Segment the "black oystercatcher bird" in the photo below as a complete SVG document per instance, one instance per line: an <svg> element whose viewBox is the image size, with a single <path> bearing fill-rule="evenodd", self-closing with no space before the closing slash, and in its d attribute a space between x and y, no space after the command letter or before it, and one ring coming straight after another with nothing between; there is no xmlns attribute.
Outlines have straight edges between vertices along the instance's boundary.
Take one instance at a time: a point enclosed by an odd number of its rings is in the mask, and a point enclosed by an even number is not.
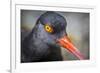
<svg viewBox="0 0 100 73"><path fill-rule="evenodd" d="M41 62L45 61L43 62L48 61L59 61L63 60L62 57L61 52L61 48L59 47L64 47L66 49L74 55L79 59L81 60L85 58L83 56L79 51L71 42L67 35L66 30L67 23L64 17L59 14L55 12L49 11L46 12L40 16L36 23L36 24L32 30L24 39L21 43L21 61L22 63L27 62Z"/></svg>

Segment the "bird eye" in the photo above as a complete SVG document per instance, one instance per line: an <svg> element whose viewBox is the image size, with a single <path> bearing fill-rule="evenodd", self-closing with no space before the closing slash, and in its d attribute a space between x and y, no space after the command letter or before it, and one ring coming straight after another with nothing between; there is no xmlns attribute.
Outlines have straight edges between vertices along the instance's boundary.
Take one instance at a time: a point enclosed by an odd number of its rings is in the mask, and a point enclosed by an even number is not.
<svg viewBox="0 0 100 73"><path fill-rule="evenodd" d="M44 27L47 32L52 33L53 32L53 28L49 25L47 23Z"/></svg>

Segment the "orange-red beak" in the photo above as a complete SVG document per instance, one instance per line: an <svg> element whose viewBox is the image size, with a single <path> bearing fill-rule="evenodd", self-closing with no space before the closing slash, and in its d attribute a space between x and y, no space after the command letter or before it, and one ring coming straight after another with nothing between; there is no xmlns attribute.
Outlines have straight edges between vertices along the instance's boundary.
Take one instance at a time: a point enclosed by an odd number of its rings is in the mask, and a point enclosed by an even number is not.
<svg viewBox="0 0 100 73"><path fill-rule="evenodd" d="M70 52L74 55L81 60L86 59L84 57L76 47L71 43L70 39L66 36L65 36L57 40L57 41L60 45L61 46L68 50Z"/></svg>

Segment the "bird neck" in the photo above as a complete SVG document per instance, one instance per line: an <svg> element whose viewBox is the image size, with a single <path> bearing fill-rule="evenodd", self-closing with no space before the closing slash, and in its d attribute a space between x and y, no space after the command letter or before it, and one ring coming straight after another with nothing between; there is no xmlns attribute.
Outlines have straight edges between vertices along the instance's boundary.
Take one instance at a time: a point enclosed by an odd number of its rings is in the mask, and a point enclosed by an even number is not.
<svg viewBox="0 0 100 73"><path fill-rule="evenodd" d="M32 31L33 32L29 32L31 33L26 37L22 43L22 45L23 49L27 49L23 51L29 55L34 55L32 54L39 55L40 53L41 56L45 54L49 51L48 46L44 41L43 43L43 39L42 41L40 37L39 38L40 34L39 36L40 32L40 30L38 29L38 25L34 27Z"/></svg>

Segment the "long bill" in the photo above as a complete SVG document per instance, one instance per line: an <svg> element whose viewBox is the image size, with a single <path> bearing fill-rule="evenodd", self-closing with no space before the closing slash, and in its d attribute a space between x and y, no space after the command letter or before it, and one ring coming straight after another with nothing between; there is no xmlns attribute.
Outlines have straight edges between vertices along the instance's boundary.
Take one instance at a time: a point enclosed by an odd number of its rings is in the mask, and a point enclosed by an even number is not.
<svg viewBox="0 0 100 73"><path fill-rule="evenodd" d="M68 50L70 52L78 58L78 59L82 60L86 59L84 57L76 47L71 43L70 39L66 36L65 36L57 40L57 41L60 45L61 46Z"/></svg>

